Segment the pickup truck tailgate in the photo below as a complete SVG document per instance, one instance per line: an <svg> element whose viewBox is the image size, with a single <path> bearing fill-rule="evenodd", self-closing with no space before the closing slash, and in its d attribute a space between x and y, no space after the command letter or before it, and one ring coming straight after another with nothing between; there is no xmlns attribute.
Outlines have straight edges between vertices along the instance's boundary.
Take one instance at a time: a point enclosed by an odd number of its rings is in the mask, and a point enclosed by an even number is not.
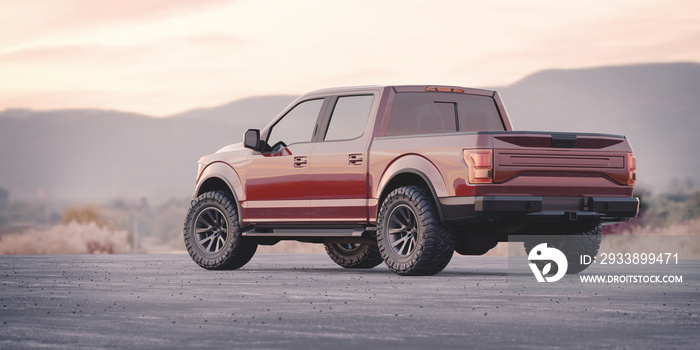
<svg viewBox="0 0 700 350"><path fill-rule="evenodd" d="M551 133L539 132L505 132L491 134L493 148L494 172L493 183L497 186L501 184L544 187L555 186L563 180L574 186L615 187L628 185L630 174L629 158L632 151L624 136L597 134Z"/></svg>

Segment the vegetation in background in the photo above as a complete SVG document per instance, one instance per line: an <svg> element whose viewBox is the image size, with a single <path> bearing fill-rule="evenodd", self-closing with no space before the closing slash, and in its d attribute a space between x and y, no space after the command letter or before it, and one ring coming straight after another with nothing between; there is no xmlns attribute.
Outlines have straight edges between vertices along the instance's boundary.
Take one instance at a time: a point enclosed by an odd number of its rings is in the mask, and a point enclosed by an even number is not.
<svg viewBox="0 0 700 350"><path fill-rule="evenodd" d="M44 228L49 227L59 222L61 218L60 204L41 201L11 200L11 194L6 190L0 187L0 235L7 233L16 233L31 228Z"/></svg>
<svg viewBox="0 0 700 350"><path fill-rule="evenodd" d="M13 201L7 192L0 189L0 254L53 254L86 253L125 253L151 251L163 251L184 250L182 242L182 225L189 202L187 199L167 201L156 206L151 206L146 198L132 199L115 199L106 203L97 204L83 203L59 203L43 201Z"/></svg>
<svg viewBox="0 0 700 350"><path fill-rule="evenodd" d="M627 232L629 233L658 231L669 232L668 228L680 224L689 222L696 218L700 218L700 189L697 188L692 180L688 179L682 181L674 180L667 191L654 195L650 190L640 187L636 188L634 195L640 199L640 211L638 217L632 219L626 223L604 226L604 233L614 233ZM694 234L700 234L699 231Z"/></svg>
<svg viewBox="0 0 700 350"><path fill-rule="evenodd" d="M666 227L676 223L688 221L700 216L700 191L696 191L692 193L682 194L662 194L651 199L648 207L640 218L640 224L643 226Z"/></svg>
<svg viewBox="0 0 700 350"><path fill-rule="evenodd" d="M70 206L64 210L61 219L61 224L68 224L72 222L85 225L94 224L98 227L102 228L107 227L107 220L101 215L100 210L97 205L91 204L86 204L84 205Z"/></svg>
<svg viewBox="0 0 700 350"><path fill-rule="evenodd" d="M6 234L0 237L0 254L120 254L132 252L132 248L126 231L112 230L98 226L93 223L81 224L73 221L67 224L61 224L45 229L38 229L32 228L20 233Z"/></svg>

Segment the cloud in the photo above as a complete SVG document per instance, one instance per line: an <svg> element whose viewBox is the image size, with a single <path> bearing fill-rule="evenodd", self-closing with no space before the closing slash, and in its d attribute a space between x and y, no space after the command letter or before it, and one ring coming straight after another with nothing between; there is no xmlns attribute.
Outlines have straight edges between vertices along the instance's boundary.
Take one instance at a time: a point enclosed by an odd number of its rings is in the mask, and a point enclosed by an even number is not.
<svg viewBox="0 0 700 350"><path fill-rule="evenodd" d="M56 16L57 20L65 22L82 23L86 23L110 21L119 21L123 20L136 21L144 19L170 16L185 12L196 11L209 6L233 2L232 0L125 0L110 2L102 2L90 0L75 0L73 1L61 1L62 6L68 6L70 11L62 12L63 16Z"/></svg>
<svg viewBox="0 0 700 350"><path fill-rule="evenodd" d="M252 42L230 35L196 35L198 36L175 37L145 44L94 44L90 43L26 46L0 53L0 63L26 66L47 64L52 65L85 66L103 66L108 69L113 64L140 63L166 63L179 54L195 55L199 54L208 56L227 54L248 46ZM153 67L157 71L157 66Z"/></svg>
<svg viewBox="0 0 700 350"><path fill-rule="evenodd" d="M33 15L40 11L47 11L52 14L46 17L50 20L41 22L35 21L31 23L39 28L83 27L98 23L121 21L136 21L174 16L186 12L198 11L211 6L234 2L236 0L132 0L110 1L76 0L64 0L59 2L51 0L32 1ZM20 11L27 11L27 5L16 3L14 7L10 5L5 5L6 9L12 11L15 7Z"/></svg>
<svg viewBox="0 0 700 350"><path fill-rule="evenodd" d="M8 52L0 55L0 62L12 64L12 63L25 65L38 64L70 64L83 65L87 62L93 61L98 62L104 62L106 60L113 62L124 58L133 57L144 51L145 47L135 46L113 46L91 45L58 45L56 46L42 46L23 49Z"/></svg>
<svg viewBox="0 0 700 350"><path fill-rule="evenodd" d="M121 22L130 23L161 19L201 11L214 6L235 2L235 0L126 0L114 1L68 0L58 1L48 0L28 1L7 2L0 5L0 19L7 30L0 31L0 47L20 44L64 32L79 31Z"/></svg>

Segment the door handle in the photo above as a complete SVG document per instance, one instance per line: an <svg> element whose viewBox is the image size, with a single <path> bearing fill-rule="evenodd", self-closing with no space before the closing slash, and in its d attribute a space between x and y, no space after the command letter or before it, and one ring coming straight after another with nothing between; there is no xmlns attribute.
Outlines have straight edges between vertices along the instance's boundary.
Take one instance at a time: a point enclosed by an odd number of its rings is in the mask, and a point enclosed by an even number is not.
<svg viewBox="0 0 700 350"><path fill-rule="evenodd" d="M294 166L295 168L299 168L306 167L307 165L307 157L305 156L295 156L294 159Z"/></svg>
<svg viewBox="0 0 700 350"><path fill-rule="evenodd" d="M349 157L349 165L362 165L363 161L363 157L362 154L350 154Z"/></svg>

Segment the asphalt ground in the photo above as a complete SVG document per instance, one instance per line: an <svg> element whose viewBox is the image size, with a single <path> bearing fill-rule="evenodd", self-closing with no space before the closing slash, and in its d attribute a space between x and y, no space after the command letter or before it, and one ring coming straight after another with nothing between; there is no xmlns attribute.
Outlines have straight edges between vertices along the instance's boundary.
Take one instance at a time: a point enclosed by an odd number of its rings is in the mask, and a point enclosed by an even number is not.
<svg viewBox="0 0 700 350"><path fill-rule="evenodd" d="M117 348L150 349L196 348L257 349L317 348L357 349L442 348L479 349L489 348L568 349L620 348L625 349L697 349L700 341L700 261L682 261L674 267L674 274L683 276L683 284L642 284L622 283L582 284L575 275L554 283L536 283L532 274L513 271L507 258L456 256L442 273L431 277L400 277L382 265L370 270L349 270L336 266L327 256L320 254L257 254L248 265L237 271L208 271L199 267L185 254L145 255L0 256L0 349L84 349Z"/></svg>

